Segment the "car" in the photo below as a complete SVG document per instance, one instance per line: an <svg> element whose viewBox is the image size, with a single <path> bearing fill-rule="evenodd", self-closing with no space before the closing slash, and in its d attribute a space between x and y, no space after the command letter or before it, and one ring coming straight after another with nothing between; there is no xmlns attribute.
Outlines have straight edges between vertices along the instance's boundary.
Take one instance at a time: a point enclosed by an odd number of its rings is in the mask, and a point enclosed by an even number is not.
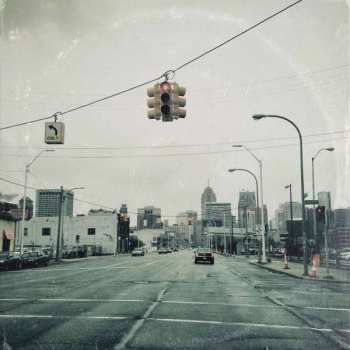
<svg viewBox="0 0 350 350"><path fill-rule="evenodd" d="M12 253L4 253L0 255L0 269L4 270L15 269L20 269L22 266L20 254L15 252L10 252Z"/></svg>
<svg viewBox="0 0 350 350"><path fill-rule="evenodd" d="M29 252L22 254L21 259L22 266L33 267L31 266L37 267L41 265L42 266L47 266L50 259L49 256L39 251L32 251L34 252Z"/></svg>
<svg viewBox="0 0 350 350"><path fill-rule="evenodd" d="M203 262L207 263L214 264L214 256L211 250L210 249L206 249L200 248L195 251L195 254L194 261L196 265L199 262Z"/></svg>
<svg viewBox="0 0 350 350"><path fill-rule="evenodd" d="M144 256L145 254L144 250L142 249L134 249L131 254L133 256Z"/></svg>
<svg viewBox="0 0 350 350"><path fill-rule="evenodd" d="M158 254L167 254L168 253L168 249L164 248L160 248L159 250L158 248Z"/></svg>

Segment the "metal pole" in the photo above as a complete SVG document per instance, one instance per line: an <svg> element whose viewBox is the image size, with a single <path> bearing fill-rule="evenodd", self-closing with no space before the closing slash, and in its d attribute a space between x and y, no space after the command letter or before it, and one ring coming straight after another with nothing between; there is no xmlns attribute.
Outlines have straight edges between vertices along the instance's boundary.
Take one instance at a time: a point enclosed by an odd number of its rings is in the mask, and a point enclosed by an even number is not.
<svg viewBox="0 0 350 350"><path fill-rule="evenodd" d="M26 205L27 187L27 181L29 169L29 167L27 164L25 167L25 173L24 190L24 194L23 201L22 206L23 204L22 213L22 223L20 239L20 253L22 256L23 252L24 228L25 223L26 209Z"/></svg>
<svg viewBox="0 0 350 350"><path fill-rule="evenodd" d="M317 232L316 215L316 210L315 203L313 203L313 227L314 239L316 243L317 236ZM315 200L315 182L314 165L315 157L312 157L312 186L313 196L313 200Z"/></svg>
<svg viewBox="0 0 350 350"><path fill-rule="evenodd" d="M326 273L328 277L329 275L329 269L328 252L328 216L328 211L326 206L325 211L325 223L324 236L325 250L326 268Z"/></svg>
<svg viewBox="0 0 350 350"><path fill-rule="evenodd" d="M61 240L60 236L61 234L61 220L62 208L63 190L63 186L61 186L60 189L59 203L58 222L57 236L56 253L56 259L54 260L59 261L61 257L60 251L61 252L60 246Z"/></svg>
<svg viewBox="0 0 350 350"><path fill-rule="evenodd" d="M265 228L264 211L263 192L263 182L262 177L263 179L262 170L262 162L260 159L259 163L260 171L260 189L261 213L261 226L262 232L261 231L262 247L262 263L266 263L265 241Z"/></svg>
<svg viewBox="0 0 350 350"><path fill-rule="evenodd" d="M291 235L292 237L293 233L293 217L292 202L292 186L290 183L289 187L290 191L290 211L291 225L290 229ZM286 254L287 256L287 253Z"/></svg>

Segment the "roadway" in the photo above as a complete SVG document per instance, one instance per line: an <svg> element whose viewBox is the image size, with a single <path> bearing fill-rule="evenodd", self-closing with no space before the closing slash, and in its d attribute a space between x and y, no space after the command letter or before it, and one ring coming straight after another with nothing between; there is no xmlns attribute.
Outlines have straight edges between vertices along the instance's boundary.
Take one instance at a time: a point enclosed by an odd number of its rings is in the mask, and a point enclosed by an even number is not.
<svg viewBox="0 0 350 350"><path fill-rule="evenodd" d="M161 255L151 253L143 257L120 256L98 257L70 263L53 264L48 267L15 271L0 272L0 343L8 344L11 350L46 350L167 349L312 349L323 350L348 348L350 332L349 317L350 304L349 285L296 279L288 276L272 273L249 264L245 257L230 257L216 256L215 265L195 265L192 261L192 251L181 251L175 254Z"/></svg>

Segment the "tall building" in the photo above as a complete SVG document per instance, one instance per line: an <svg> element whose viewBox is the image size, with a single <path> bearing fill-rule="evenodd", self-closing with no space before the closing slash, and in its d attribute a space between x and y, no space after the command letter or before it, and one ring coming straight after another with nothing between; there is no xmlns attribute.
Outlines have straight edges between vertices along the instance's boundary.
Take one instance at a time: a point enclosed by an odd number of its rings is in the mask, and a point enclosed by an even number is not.
<svg viewBox="0 0 350 350"><path fill-rule="evenodd" d="M56 189L40 190L40 189L36 191L36 196L35 217L48 217L59 216L60 195L61 189ZM73 205L74 195L72 191L63 191L63 198L62 209L61 216L73 216Z"/></svg>
<svg viewBox="0 0 350 350"><path fill-rule="evenodd" d="M286 233L287 231L287 221L291 219L290 206L290 202L286 202L280 204L278 209L275 212L275 216L276 228L279 233ZM292 214L293 220L295 219L296 220L301 218L302 216L302 207L301 203L297 202L292 202Z"/></svg>
<svg viewBox="0 0 350 350"><path fill-rule="evenodd" d="M238 217L239 227L245 227L250 226L252 225L248 225L248 221L250 221L254 224L254 228L251 228L252 231L255 231L255 223L256 207L256 203L255 192L243 191L242 190L239 194L238 213Z"/></svg>
<svg viewBox="0 0 350 350"><path fill-rule="evenodd" d="M187 211L179 213L177 217L176 218L176 222L178 226L185 225L194 225L197 220L197 218L198 216L196 211L191 210L187 210Z"/></svg>
<svg viewBox="0 0 350 350"><path fill-rule="evenodd" d="M208 185L204 190L204 191L201 196L201 216L202 220L205 220L206 218L206 204L209 203L216 202L216 196L212 188Z"/></svg>
<svg viewBox="0 0 350 350"><path fill-rule="evenodd" d="M155 229L160 228L162 227L161 216L161 210L160 208L156 208L153 206L147 206L143 208L139 208L137 214L137 228L138 230L146 228Z"/></svg>
<svg viewBox="0 0 350 350"><path fill-rule="evenodd" d="M317 196L318 196L319 205L321 206L325 206L326 210L332 210L331 203L331 193L329 192L324 191L322 192L318 192Z"/></svg>
<svg viewBox="0 0 350 350"><path fill-rule="evenodd" d="M207 201L206 206L206 210L205 215L208 226L214 226L223 227L221 226L227 227L231 227L232 222L231 203L224 203L214 202L208 203Z"/></svg>

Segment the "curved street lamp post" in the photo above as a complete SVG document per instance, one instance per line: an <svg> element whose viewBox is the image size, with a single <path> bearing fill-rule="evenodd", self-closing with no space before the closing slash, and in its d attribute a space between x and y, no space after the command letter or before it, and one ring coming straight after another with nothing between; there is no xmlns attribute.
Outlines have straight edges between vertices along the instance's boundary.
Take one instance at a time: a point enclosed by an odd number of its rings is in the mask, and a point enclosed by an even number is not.
<svg viewBox="0 0 350 350"><path fill-rule="evenodd" d="M25 166L25 171L24 190L23 202L22 205L23 205L22 212L22 224L20 238L20 253L22 256L23 250L23 242L25 221L26 207L27 187L28 175L30 166L40 157L42 153L47 152L54 152L54 149L44 149L46 150L41 150L32 160L31 162L26 165Z"/></svg>
<svg viewBox="0 0 350 350"><path fill-rule="evenodd" d="M320 152L325 151L332 152L336 149L333 147L329 147L327 148L322 148L318 150L312 159L312 182L313 200L315 200L315 177L314 164L315 160ZM324 232L325 255L326 263L326 271L327 275L329 275L328 256L328 245L327 228L328 222L327 211L327 207L326 209L326 226ZM315 202L313 205L313 225L314 237L316 240L317 232L316 215Z"/></svg>
<svg viewBox="0 0 350 350"><path fill-rule="evenodd" d="M298 134L300 147L300 167L301 187L301 191L302 213L302 226L303 248L303 252L304 270L303 275L308 275L307 247L305 227L305 203L304 180L303 157L303 145L302 136L300 131L296 124L291 120L283 116L276 115L262 114L256 114L251 117L255 120L259 120L265 118L275 118L283 120L287 122L293 126L296 130Z"/></svg>
<svg viewBox="0 0 350 350"><path fill-rule="evenodd" d="M260 206L261 214L260 212L261 218L261 229L262 249L262 262L266 264L266 260L265 233L265 221L264 212L263 191L263 185L262 164L262 160L257 157L250 149L243 145L233 145L233 147L238 148L242 148L245 150L258 162L259 166L260 187ZM257 204L258 208L259 206L259 201ZM257 199L258 201L258 196Z"/></svg>
<svg viewBox="0 0 350 350"><path fill-rule="evenodd" d="M228 170L230 172L240 171L248 173L254 178L256 185L256 198L257 196L256 205L256 218L255 216L256 223L257 225L257 217L259 202L259 193L258 182L257 178L254 173L247 169L243 168L233 168ZM246 219L247 221L247 216Z"/></svg>

